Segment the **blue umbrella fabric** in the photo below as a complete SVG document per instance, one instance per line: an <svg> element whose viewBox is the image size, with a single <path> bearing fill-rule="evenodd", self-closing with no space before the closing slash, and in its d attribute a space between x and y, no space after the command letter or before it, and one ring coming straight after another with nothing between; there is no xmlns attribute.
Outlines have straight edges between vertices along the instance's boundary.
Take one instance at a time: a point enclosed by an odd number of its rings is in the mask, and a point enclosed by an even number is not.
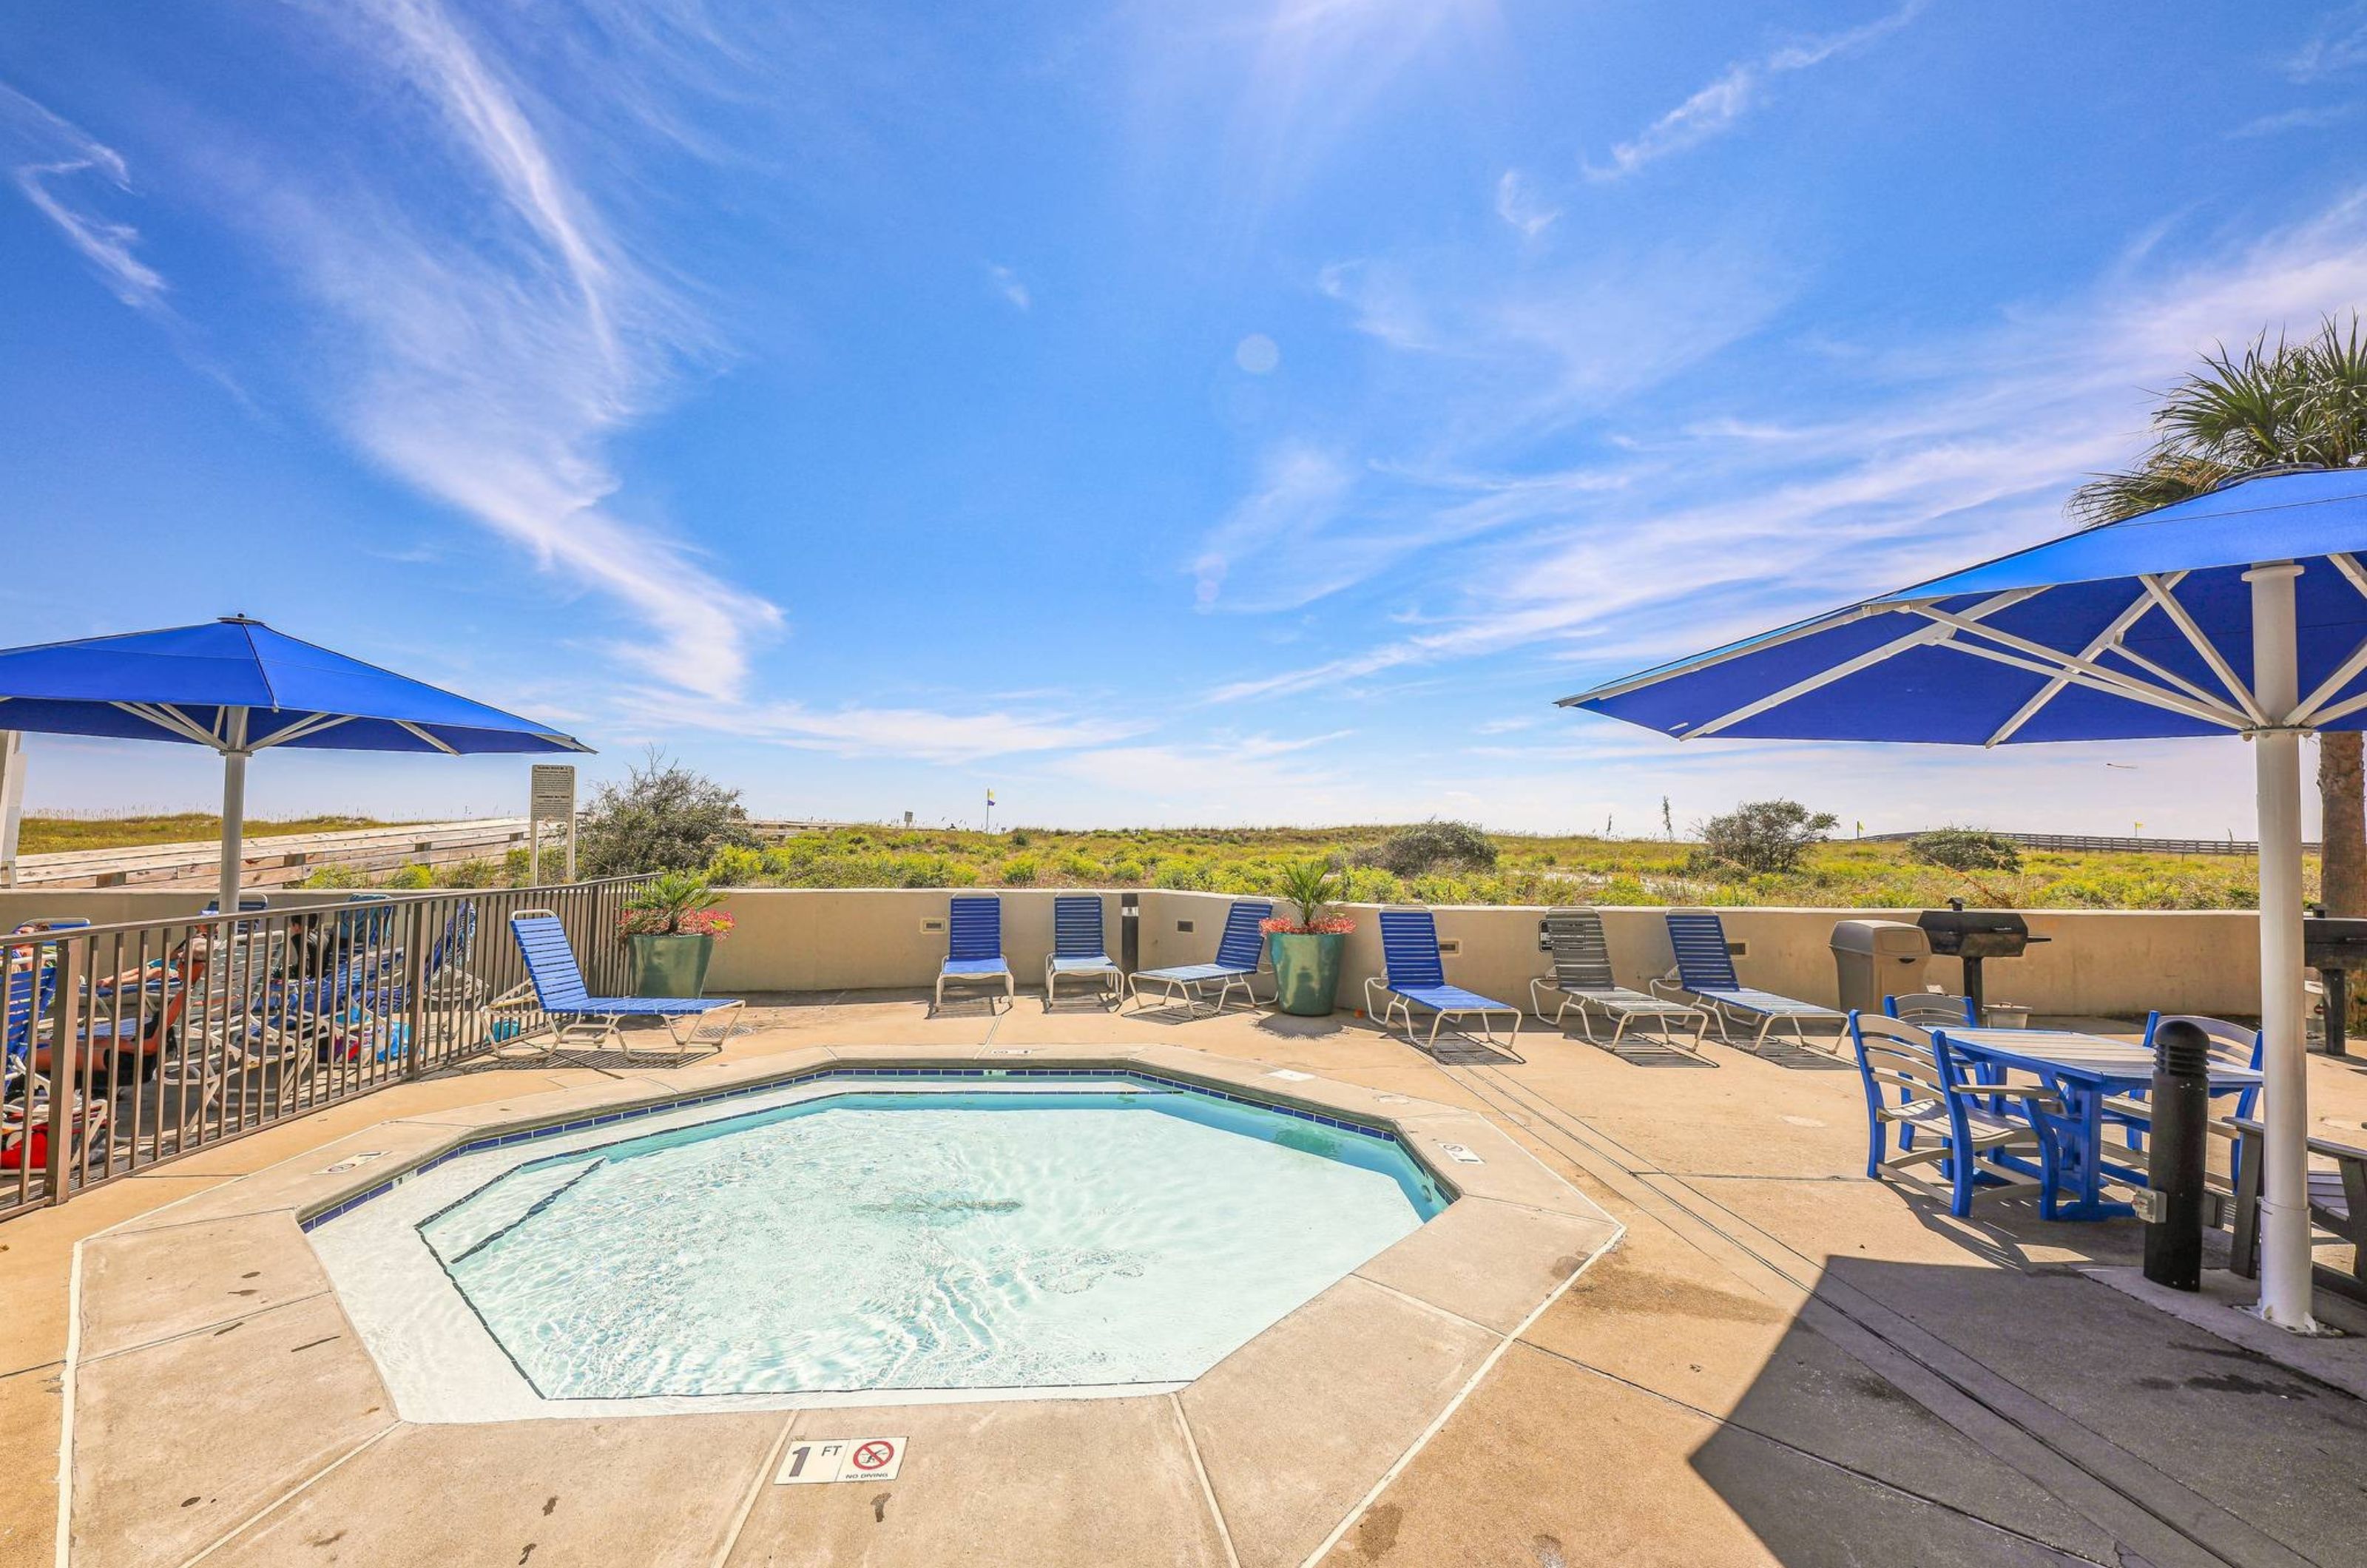
<svg viewBox="0 0 2367 1568"><path fill-rule="evenodd" d="M1562 702L1675 735L1988 745L2244 733L2269 724L2254 688L2250 567L2295 560L2296 674L2304 702L2282 719L2314 728L2367 728L2367 577L2354 553L2367 551L2367 470L2326 470L2262 476L2123 522L2094 528L1604 685Z"/></svg>
<svg viewBox="0 0 2367 1568"><path fill-rule="evenodd" d="M254 752L278 748L447 754L587 752L591 748L546 726L282 634L242 615L208 624L0 650L0 729L206 745L222 755L225 764L219 909L237 910L245 762Z"/></svg>
<svg viewBox="0 0 2367 1568"><path fill-rule="evenodd" d="M1623 679L1561 701L1686 739L1716 737L1983 745L2237 735L2253 742L2258 780L2265 1138L2261 1315L2299 1333L2313 1330L2306 1181L2299 738L2311 730L2367 728L2367 470L2341 469L2263 474L2128 520L2073 534L1979 565Z"/></svg>
<svg viewBox="0 0 2367 1568"><path fill-rule="evenodd" d="M231 617L208 624L0 650L0 728L198 744L222 750L259 750L273 747L461 754L590 750L580 742L545 726L275 631L259 621Z"/></svg>

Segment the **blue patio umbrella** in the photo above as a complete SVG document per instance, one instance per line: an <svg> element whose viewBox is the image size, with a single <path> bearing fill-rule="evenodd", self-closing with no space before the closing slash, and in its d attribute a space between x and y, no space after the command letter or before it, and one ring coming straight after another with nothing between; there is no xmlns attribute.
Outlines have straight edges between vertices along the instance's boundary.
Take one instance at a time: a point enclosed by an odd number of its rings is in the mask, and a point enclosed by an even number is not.
<svg viewBox="0 0 2367 1568"><path fill-rule="evenodd" d="M2261 1314L2297 1331L2311 1328L2309 1231L2306 1209L2300 739L2313 730L2367 728L2367 470L2305 470L2260 475L2134 518L2075 534L1562 699L1686 740L1713 737L1983 745L2226 735L2251 740L2256 751L2266 1139Z"/></svg>
<svg viewBox="0 0 2367 1568"><path fill-rule="evenodd" d="M233 615L207 624L0 650L0 729L175 742L210 747L222 755L224 772L219 908L237 909L245 765L255 751L284 748L444 754L583 752L591 749L545 726L277 632L258 621Z"/></svg>

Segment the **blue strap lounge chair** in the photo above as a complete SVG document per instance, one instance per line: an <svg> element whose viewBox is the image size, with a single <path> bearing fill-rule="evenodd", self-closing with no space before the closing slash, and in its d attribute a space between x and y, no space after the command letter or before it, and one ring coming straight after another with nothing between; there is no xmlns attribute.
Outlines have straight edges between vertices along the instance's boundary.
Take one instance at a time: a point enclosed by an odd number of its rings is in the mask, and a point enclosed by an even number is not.
<svg viewBox="0 0 2367 1568"><path fill-rule="evenodd" d="M2054 1164L2054 1145L2044 1130L2017 1110L2015 1097L1998 1095L1994 1087L1966 1077L1947 1044L1944 1032L1928 1031L1886 1017L1852 1011L1845 1019L1863 1085L1869 1121L1868 1178L1902 1174L1929 1165L1947 1186L1951 1213L1967 1218L1976 1189L2050 1188ZM1899 1128L1899 1153L1887 1154L1887 1131L1893 1124Z"/></svg>
<svg viewBox="0 0 2367 1568"><path fill-rule="evenodd" d="M1415 1043L1411 1006L1419 1005L1433 1011L1428 1043L1434 1050L1439 1029L1449 1017L1478 1016L1487 1043L1495 1045L1489 1018L1501 1012L1512 1020L1506 1045L1516 1040L1522 1018L1521 1010L1448 984L1444 972L1433 916L1427 908L1384 909L1379 915L1386 976L1365 979L1365 1012L1387 1029L1392 1017L1401 1018L1410 1042ZM1379 1007L1375 1005L1376 987L1387 998Z"/></svg>
<svg viewBox="0 0 2367 1568"><path fill-rule="evenodd" d="M1139 1005L1145 982L1162 988L1161 1003L1182 1002L1188 1010L1195 1010L1206 987L1212 984L1217 987L1213 1012L1222 1012L1230 990L1238 986L1249 1006L1258 1005L1252 985L1266 959L1262 923L1272 916L1273 907L1269 901L1243 899L1231 903L1217 954L1212 962L1138 972L1127 978L1133 999Z"/></svg>
<svg viewBox="0 0 2367 1568"><path fill-rule="evenodd" d="M1707 1006L1725 1034L1730 1024L1755 1031L1752 1049L1763 1050L1770 1032L1780 1024L1788 1025L1803 1048L1809 1044L1804 1026L1810 1022L1832 1025L1837 1040L1845 1027L1845 1016L1837 1010L1741 985L1737 975L1719 916L1713 912L1669 912L1665 918L1677 964L1671 976L1652 983L1655 993L1691 996Z"/></svg>
<svg viewBox="0 0 2367 1568"><path fill-rule="evenodd" d="M1054 912L1054 947L1046 963L1046 1006L1056 1000L1057 979L1062 976L1101 976L1113 996L1123 994L1124 974L1105 952L1103 901L1098 895L1057 896Z"/></svg>
<svg viewBox="0 0 2367 1568"><path fill-rule="evenodd" d="M990 895L952 896L949 902L947 954L937 981L932 1010L943 1004L946 984L990 984L999 981L1005 987L1006 1001L1015 998L1015 980L1002 952L1000 897Z"/></svg>
<svg viewBox="0 0 2367 1568"><path fill-rule="evenodd" d="M595 997L590 995L561 922L553 910L529 908L512 915L510 923L527 971L537 1007L548 1015L553 1032L548 1054L572 1055L606 1047L613 1040L630 1061L634 1036L621 1028L624 1020L637 1018L658 1018L676 1056L699 1045L699 1034L719 1014L732 1013L708 1043L719 1050L741 1021L736 1015L744 1003L739 998ZM654 1038L657 1030L639 1032Z"/></svg>

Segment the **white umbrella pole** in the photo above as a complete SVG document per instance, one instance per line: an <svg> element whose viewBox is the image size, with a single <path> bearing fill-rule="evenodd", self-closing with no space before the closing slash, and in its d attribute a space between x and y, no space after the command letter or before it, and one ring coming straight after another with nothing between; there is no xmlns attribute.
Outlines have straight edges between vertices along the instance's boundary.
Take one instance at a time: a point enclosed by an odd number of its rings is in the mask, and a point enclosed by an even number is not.
<svg viewBox="0 0 2367 1568"><path fill-rule="evenodd" d="M2303 929L2300 731L2278 727L2255 733L2259 850L2259 869L2264 1145L2259 1311L2266 1322L2297 1332L2314 1332L2310 1226L2305 1194L2307 1130ZM2261 709L2274 719L2292 714L2298 705L2294 581L2300 566L2282 564L2256 568L2245 575L2251 586L2255 695Z"/></svg>
<svg viewBox="0 0 2367 1568"><path fill-rule="evenodd" d="M234 916L239 910L243 847L243 822L245 773L248 753L232 750L222 753L224 767L217 908L225 916Z"/></svg>

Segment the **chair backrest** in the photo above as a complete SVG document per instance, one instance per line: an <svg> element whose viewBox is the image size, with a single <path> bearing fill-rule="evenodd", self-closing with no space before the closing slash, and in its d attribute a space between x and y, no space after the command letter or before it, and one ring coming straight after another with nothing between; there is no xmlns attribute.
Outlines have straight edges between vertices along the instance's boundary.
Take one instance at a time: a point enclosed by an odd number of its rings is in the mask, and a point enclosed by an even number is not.
<svg viewBox="0 0 2367 1568"><path fill-rule="evenodd" d="M22 967L10 966L0 984L5 984L5 1048L11 1055L25 1046L38 1020L48 1012L54 996L57 976L54 948L44 946L37 950L35 961Z"/></svg>
<svg viewBox="0 0 2367 1568"><path fill-rule="evenodd" d="M448 964L466 961L471 950L479 919L477 907L472 900L459 904L448 919L428 955L425 967L426 977L433 978Z"/></svg>
<svg viewBox="0 0 2367 1568"><path fill-rule="evenodd" d="M1272 917L1273 906L1268 900L1235 900L1229 908L1215 962L1224 967L1254 971L1263 961L1264 951L1263 922Z"/></svg>
<svg viewBox="0 0 2367 1568"><path fill-rule="evenodd" d="M2210 1038L2210 1057L2219 1065L2259 1070L2262 1054L2260 1032L2211 1017L2196 1015L2166 1015L2157 1012L2149 1015L2143 1041L2147 1051L2153 1048L2156 1034L2160 1025L2176 1021L2199 1027Z"/></svg>
<svg viewBox="0 0 2367 1568"><path fill-rule="evenodd" d="M1885 1087L1895 1089L1897 1102L1929 1100L1945 1100L1949 1094L1948 1079L1940 1053L1942 1048L1931 1032L1894 1019L1852 1010L1848 1023L1871 1113L1883 1101Z"/></svg>
<svg viewBox="0 0 2367 1568"><path fill-rule="evenodd" d="M1427 908L1387 908L1379 916L1383 942L1386 981L1388 986L1438 986L1445 984L1433 916Z"/></svg>
<svg viewBox="0 0 2367 1568"><path fill-rule="evenodd" d="M1106 956L1104 931L1104 908L1101 897L1093 895L1055 897L1054 957L1065 959L1095 959Z"/></svg>
<svg viewBox="0 0 2367 1568"><path fill-rule="evenodd" d="M242 893L239 899L239 912L243 913L265 911L269 906L268 896L257 893ZM200 913L207 916L219 915L221 911L218 896L207 901Z"/></svg>
<svg viewBox="0 0 2367 1568"><path fill-rule="evenodd" d="M1883 1009L1885 1016L1924 1028L1978 1027L1970 997L1937 992L1920 992L1885 996Z"/></svg>
<svg viewBox="0 0 2367 1568"><path fill-rule="evenodd" d="M1001 959L1001 898L991 895L953 896L949 901L948 935L948 957L957 960Z"/></svg>
<svg viewBox="0 0 2367 1568"><path fill-rule="evenodd" d="M1565 989L1606 990L1616 988L1604 931L1599 913L1590 907L1550 908L1541 922L1550 948L1555 984Z"/></svg>
<svg viewBox="0 0 2367 1568"><path fill-rule="evenodd" d="M525 909L513 914L510 923L542 1011L572 1012L590 998L565 930L555 912L548 909Z"/></svg>
<svg viewBox="0 0 2367 1568"><path fill-rule="evenodd" d="M1692 990L1729 990L1740 988L1719 916L1710 911L1670 911L1665 918L1682 986Z"/></svg>

